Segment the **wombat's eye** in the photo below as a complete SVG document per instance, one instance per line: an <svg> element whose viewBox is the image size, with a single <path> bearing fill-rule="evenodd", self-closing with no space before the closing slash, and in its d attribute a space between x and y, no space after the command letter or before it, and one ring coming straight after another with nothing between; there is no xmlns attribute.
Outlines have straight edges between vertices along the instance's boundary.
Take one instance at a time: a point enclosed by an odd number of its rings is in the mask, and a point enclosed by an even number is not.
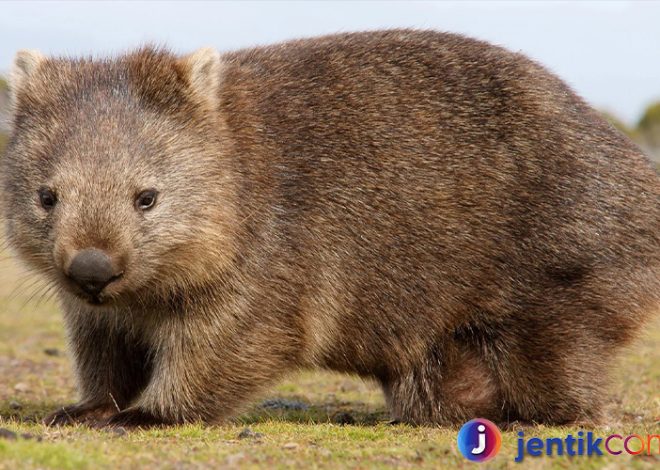
<svg viewBox="0 0 660 470"><path fill-rule="evenodd" d="M136 198L135 203L136 209L143 211L147 210L151 208L155 205L158 193L155 189L150 189L141 192Z"/></svg>
<svg viewBox="0 0 660 470"><path fill-rule="evenodd" d="M51 189L45 187L41 187L38 191L39 198L41 206L47 211L49 211L53 209L57 202L57 198L55 194Z"/></svg>

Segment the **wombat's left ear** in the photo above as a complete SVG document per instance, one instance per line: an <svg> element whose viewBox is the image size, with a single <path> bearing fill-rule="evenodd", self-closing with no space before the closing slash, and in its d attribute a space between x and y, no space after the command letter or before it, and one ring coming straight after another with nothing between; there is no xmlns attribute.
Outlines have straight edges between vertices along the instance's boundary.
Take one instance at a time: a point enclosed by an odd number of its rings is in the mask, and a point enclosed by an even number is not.
<svg viewBox="0 0 660 470"><path fill-rule="evenodd" d="M9 77L9 84L12 100L13 101L15 97L26 82L35 73L46 58L44 55L37 51L33 50L19 50L15 56L12 68Z"/></svg>
<svg viewBox="0 0 660 470"><path fill-rule="evenodd" d="M210 48L202 48L182 58L184 65L188 71L189 84L194 94L209 104L212 109L217 109L219 102L219 96L222 71L222 62L220 54L217 50L209 47Z"/></svg>

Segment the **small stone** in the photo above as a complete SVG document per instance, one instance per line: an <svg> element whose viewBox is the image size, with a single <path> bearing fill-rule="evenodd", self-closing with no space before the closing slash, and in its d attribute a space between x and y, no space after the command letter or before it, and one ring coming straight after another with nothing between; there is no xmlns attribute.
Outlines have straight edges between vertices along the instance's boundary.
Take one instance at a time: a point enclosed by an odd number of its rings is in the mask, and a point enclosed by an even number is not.
<svg viewBox="0 0 660 470"><path fill-rule="evenodd" d="M29 387L27 384L23 383L18 383L14 386L14 390L18 391L19 392L25 392L29 391Z"/></svg>
<svg viewBox="0 0 660 470"><path fill-rule="evenodd" d="M240 452L240 453L233 454L226 457L225 464L228 467L236 467L246 457L244 453Z"/></svg>
<svg viewBox="0 0 660 470"><path fill-rule="evenodd" d="M263 437L263 433L256 433L249 428L245 428L240 433L239 432L238 439L258 439Z"/></svg>
<svg viewBox="0 0 660 470"><path fill-rule="evenodd" d="M43 351L46 355L54 357L59 357L61 354L60 350L56 348L47 348Z"/></svg>
<svg viewBox="0 0 660 470"><path fill-rule="evenodd" d="M340 384L339 388L341 392L353 392L358 391L360 387L358 382L357 382L353 380L345 380Z"/></svg>
<svg viewBox="0 0 660 470"><path fill-rule="evenodd" d="M0 428L0 439L12 440L16 440L17 439L17 435L16 433L5 428Z"/></svg>
<svg viewBox="0 0 660 470"><path fill-rule="evenodd" d="M109 430L110 433L118 437L119 437L123 436L127 434L127 432L126 428L119 426L115 427L111 427Z"/></svg>
<svg viewBox="0 0 660 470"><path fill-rule="evenodd" d="M298 443L292 442L288 442L290 443L285 443L282 447L283 449L288 450L293 450L298 449L299 445Z"/></svg>
<svg viewBox="0 0 660 470"><path fill-rule="evenodd" d="M120 437L121 436L125 436L128 432L125 427L119 426L108 426L110 427L101 428L101 430L105 432L114 436ZM101 423L96 423L94 424L98 425Z"/></svg>
<svg viewBox="0 0 660 470"><path fill-rule="evenodd" d="M10 401L9 404L9 408L12 410L19 410L23 408L21 404L19 402L15 401Z"/></svg>
<svg viewBox="0 0 660 470"><path fill-rule="evenodd" d="M36 436L33 434L27 433L23 433L19 436L23 439L28 440L35 440L38 442L42 442L42 440L43 440L41 436Z"/></svg>

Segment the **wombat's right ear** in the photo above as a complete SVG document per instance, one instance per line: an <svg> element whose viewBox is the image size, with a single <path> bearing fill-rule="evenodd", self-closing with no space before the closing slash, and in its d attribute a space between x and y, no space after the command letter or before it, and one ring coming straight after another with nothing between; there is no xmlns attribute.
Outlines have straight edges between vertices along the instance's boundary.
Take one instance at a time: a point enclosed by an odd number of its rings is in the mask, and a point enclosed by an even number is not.
<svg viewBox="0 0 660 470"><path fill-rule="evenodd" d="M12 100L13 101L19 90L23 87L25 83L38 69L41 63L45 60L45 56L39 52L34 50L21 50L16 53L9 79L9 84Z"/></svg>

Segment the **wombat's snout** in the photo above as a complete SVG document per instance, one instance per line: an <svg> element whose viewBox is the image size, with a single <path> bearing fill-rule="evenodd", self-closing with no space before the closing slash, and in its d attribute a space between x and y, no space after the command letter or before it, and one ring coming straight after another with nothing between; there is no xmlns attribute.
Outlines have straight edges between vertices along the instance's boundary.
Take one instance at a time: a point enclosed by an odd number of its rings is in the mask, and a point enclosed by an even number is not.
<svg viewBox="0 0 660 470"><path fill-rule="evenodd" d="M113 265L111 258L103 251L95 248L90 248L78 252L74 257L67 271L67 276L73 281L87 294L95 298L100 294L107 285L120 278L123 273L117 272Z"/></svg>

